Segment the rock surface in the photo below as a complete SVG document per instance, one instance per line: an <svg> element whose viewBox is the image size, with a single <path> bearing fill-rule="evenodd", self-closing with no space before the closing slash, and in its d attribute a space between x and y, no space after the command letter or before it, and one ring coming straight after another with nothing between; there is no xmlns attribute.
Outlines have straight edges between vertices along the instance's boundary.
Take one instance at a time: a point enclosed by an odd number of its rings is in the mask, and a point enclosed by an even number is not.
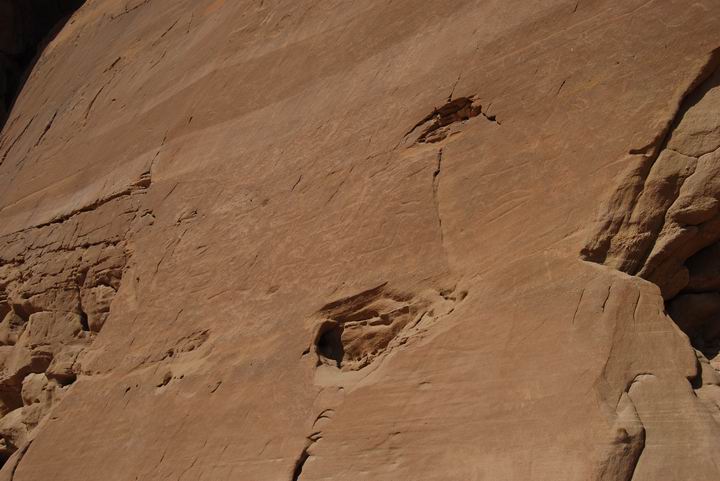
<svg viewBox="0 0 720 481"><path fill-rule="evenodd" d="M720 437L720 184L717 179L720 142L720 8L713 0L614 0L319 2L300 0L87 0L47 44L21 89L0 139L0 479L19 481L247 480L256 481L385 480L716 481L720 478L716 452Z"/></svg>

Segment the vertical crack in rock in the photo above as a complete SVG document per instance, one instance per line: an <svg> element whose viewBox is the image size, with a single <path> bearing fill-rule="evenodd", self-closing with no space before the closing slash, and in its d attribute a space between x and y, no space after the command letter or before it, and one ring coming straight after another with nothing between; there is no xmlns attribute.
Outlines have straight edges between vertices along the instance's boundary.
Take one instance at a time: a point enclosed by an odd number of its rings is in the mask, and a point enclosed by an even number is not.
<svg viewBox="0 0 720 481"><path fill-rule="evenodd" d="M316 427L323 421L328 421L331 419L330 414L336 411L332 408L326 408L321 410L319 414L315 418L312 424L312 433L306 437L306 442L301 452L295 461L292 474L291 481L299 481L306 463L312 455L311 452L312 447L322 439L322 431Z"/></svg>
<svg viewBox="0 0 720 481"><path fill-rule="evenodd" d="M25 125L19 134L10 142L8 146L4 151L2 156L0 159L0 165L2 165L6 160L13 148L17 143L24 135L32 124L36 117L34 114L30 119ZM0 148L4 148L6 138L0 138ZM2 123L0 120L0 130L2 130Z"/></svg>
<svg viewBox="0 0 720 481"><path fill-rule="evenodd" d="M652 375L646 374L640 374L635 377L621 395L616 408L616 416L612 428L612 439L603 457L599 471L598 481L631 481L645 447L645 441L646 435L645 428L637 412L631 396L631 392L635 384Z"/></svg>
<svg viewBox="0 0 720 481"><path fill-rule="evenodd" d="M462 76L459 75L453 86L445 104L435 108L430 113L415 124L398 143L396 147L403 145L410 147L426 144L432 144L443 146L451 136L461 133L464 126L468 121L476 117L481 116L485 119L498 125L500 124L495 115L491 115L484 111L482 106L473 96L453 98L454 92ZM442 172L443 148L439 147L436 157L436 165L432 175L432 197L437 219L441 245L445 248L445 233L443 227L439 199L440 176Z"/></svg>
<svg viewBox="0 0 720 481"><path fill-rule="evenodd" d="M308 440L307 444L304 447L295 463L291 481L299 481L302 474L303 469L306 463L310 456L309 451L310 447L316 442L312 440Z"/></svg>
<svg viewBox="0 0 720 481"><path fill-rule="evenodd" d="M444 233L442 223L442 219L440 211L439 198L439 191L440 177L442 166L443 150L442 148L438 150L437 157L437 163L436 168L433 173L432 185L433 199L438 222L438 226L442 244L444 245Z"/></svg>
<svg viewBox="0 0 720 481"><path fill-rule="evenodd" d="M84 0L5 0L1 6L3 15L0 19L0 28L7 34L0 36L0 130L2 129L12 107L40 53L49 42L60 30L73 13L84 4Z"/></svg>

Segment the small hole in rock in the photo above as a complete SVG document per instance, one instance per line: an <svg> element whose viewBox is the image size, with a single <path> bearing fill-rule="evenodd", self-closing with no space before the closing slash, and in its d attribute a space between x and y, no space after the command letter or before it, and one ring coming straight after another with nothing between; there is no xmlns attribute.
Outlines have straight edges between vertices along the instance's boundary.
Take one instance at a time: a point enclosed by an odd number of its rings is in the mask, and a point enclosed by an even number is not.
<svg viewBox="0 0 720 481"><path fill-rule="evenodd" d="M168 370L163 376L162 380L155 386L159 388L163 387L169 384L173 377L172 373Z"/></svg>
<svg viewBox="0 0 720 481"><path fill-rule="evenodd" d="M342 341L343 325L334 321L327 321L321 327L318 333L316 344L317 348L317 352L321 362L329 364L335 364L338 368L341 367L345 352Z"/></svg>
<svg viewBox="0 0 720 481"><path fill-rule="evenodd" d="M80 322L82 327L82 330L88 332L90 331L89 323L87 314L83 311L82 310L79 314L80 318Z"/></svg>

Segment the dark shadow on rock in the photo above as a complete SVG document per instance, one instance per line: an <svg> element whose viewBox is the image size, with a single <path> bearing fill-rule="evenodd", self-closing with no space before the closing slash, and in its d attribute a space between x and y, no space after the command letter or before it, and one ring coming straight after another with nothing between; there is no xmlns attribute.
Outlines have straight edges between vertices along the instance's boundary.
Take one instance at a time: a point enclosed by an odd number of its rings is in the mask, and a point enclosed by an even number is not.
<svg viewBox="0 0 720 481"><path fill-rule="evenodd" d="M16 99L42 51L62 28L73 13L84 4L85 0L0 0L0 131L4 126Z"/></svg>

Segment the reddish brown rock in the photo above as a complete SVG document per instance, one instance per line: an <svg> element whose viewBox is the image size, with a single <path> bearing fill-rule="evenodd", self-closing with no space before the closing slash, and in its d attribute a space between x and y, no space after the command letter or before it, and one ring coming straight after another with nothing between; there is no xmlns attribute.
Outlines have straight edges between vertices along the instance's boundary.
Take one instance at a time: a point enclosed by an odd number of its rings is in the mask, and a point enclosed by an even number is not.
<svg viewBox="0 0 720 481"><path fill-rule="evenodd" d="M489 480L716 481L720 476L714 457L720 437L719 348L715 297L720 293L714 252L720 240L716 150L720 146L719 7L713 2L618 0L340 2L187 0L112 0L86 2L46 47L13 106L0 138L0 451L0 479L19 481L246 480Z"/></svg>

